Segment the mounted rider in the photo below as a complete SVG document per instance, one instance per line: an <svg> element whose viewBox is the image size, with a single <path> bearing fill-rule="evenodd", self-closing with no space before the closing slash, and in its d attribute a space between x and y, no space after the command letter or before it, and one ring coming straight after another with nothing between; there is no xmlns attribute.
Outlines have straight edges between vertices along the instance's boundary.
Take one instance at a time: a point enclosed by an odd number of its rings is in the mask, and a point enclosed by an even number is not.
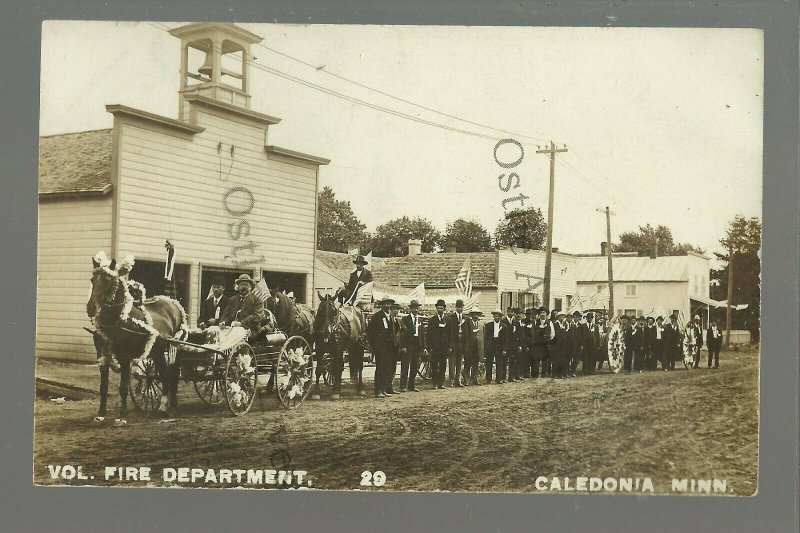
<svg viewBox="0 0 800 533"><path fill-rule="evenodd" d="M343 289L341 289L337 295L337 300L343 304L351 304L355 305L358 301L358 290L363 286L373 281L373 276L371 271L364 267L369 263L362 255L357 255L353 262L356 266L356 269L350 273L349 280Z"/></svg>

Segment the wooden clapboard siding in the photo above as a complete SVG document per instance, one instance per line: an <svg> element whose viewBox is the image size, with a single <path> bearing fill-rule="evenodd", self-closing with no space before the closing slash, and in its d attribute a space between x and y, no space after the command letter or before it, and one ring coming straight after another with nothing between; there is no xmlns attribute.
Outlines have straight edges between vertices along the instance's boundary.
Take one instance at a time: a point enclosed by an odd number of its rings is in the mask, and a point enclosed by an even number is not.
<svg viewBox="0 0 800 533"><path fill-rule="evenodd" d="M190 264L191 285L189 311L192 323L199 309L200 267L235 267L231 256L247 259L264 257L263 261L247 264L245 268L307 274L306 300L311 301L314 284L314 256L316 225L317 168L300 161L294 164L269 158L265 148L267 136L265 128L206 112L201 106L192 106L191 121L206 130L191 137L175 136L143 124L125 120L115 121L119 137L117 191L117 255L131 254L154 260L164 260L164 240L169 238L176 247L177 261ZM253 194L254 208L245 215L237 216L226 210L225 195L232 187L244 187ZM242 220L250 225L249 235L234 241L230 233L232 224ZM252 242L256 249L235 252L233 248L244 246ZM230 206L238 208L241 194L230 197ZM230 153L231 145L235 146L233 158Z"/></svg>
<svg viewBox="0 0 800 533"><path fill-rule="evenodd" d="M513 292L525 290L528 286L528 279L523 277L517 278L515 272L544 277L546 256L545 251L517 249L513 251L509 249L500 249L498 253L498 291L503 292ZM551 260L551 272L552 276L551 287L551 306L555 298L562 298L564 307L566 305L566 296L575 294L577 289L576 280L576 258L570 255L554 253ZM543 285L534 290L540 297L543 293ZM531 280L532 284L538 280Z"/></svg>
<svg viewBox="0 0 800 533"><path fill-rule="evenodd" d="M110 196L101 198L83 198L41 202L39 206L39 226L36 349L37 356L47 358L71 359L92 361L95 357L91 336L81 328L90 325L85 310L92 267L91 257L101 249L110 254L112 230L112 200Z"/></svg>

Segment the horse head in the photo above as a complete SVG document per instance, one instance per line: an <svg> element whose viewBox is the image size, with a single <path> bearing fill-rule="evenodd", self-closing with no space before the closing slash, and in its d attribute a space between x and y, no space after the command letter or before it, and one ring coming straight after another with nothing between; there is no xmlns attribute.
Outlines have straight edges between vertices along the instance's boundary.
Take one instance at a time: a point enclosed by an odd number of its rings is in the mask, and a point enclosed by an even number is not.
<svg viewBox="0 0 800 533"><path fill-rule="evenodd" d="M335 342L336 330L339 309L336 304L335 296L329 295L323 295L318 292L319 306L314 319L314 333L324 342Z"/></svg>
<svg viewBox="0 0 800 533"><path fill-rule="evenodd" d="M123 277L129 273L133 265L133 258L128 256L117 265L115 260L108 258L105 253L101 251L92 258L93 268L91 280L91 291L86 306L87 315L91 318L97 318L103 309L110 311L114 310L118 311L114 318L118 318L122 315L123 309L129 297Z"/></svg>

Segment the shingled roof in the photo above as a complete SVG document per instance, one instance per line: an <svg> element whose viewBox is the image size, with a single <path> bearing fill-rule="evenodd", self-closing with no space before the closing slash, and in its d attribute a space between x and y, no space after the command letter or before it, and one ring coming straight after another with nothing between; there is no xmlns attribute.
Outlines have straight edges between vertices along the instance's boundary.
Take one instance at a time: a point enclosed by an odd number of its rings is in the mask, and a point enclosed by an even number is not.
<svg viewBox="0 0 800 533"><path fill-rule="evenodd" d="M112 129L99 130L40 137L39 182L39 195L92 194L107 194L111 188Z"/></svg>
<svg viewBox="0 0 800 533"><path fill-rule="evenodd" d="M493 287L497 285L496 277L496 252L478 252L474 253L434 253L384 259L385 265L373 274L374 281L393 285L414 286L424 282L428 287L448 287L453 286L456 277L464 264L467 257L471 258L472 284L476 287Z"/></svg>
<svg viewBox="0 0 800 533"><path fill-rule="evenodd" d="M353 262L354 256L345 253L317 250L315 254L316 259L326 267L330 274L345 282L349 279L349 275L355 268ZM370 263L367 267L374 273L384 267L386 259L383 258L373 257Z"/></svg>

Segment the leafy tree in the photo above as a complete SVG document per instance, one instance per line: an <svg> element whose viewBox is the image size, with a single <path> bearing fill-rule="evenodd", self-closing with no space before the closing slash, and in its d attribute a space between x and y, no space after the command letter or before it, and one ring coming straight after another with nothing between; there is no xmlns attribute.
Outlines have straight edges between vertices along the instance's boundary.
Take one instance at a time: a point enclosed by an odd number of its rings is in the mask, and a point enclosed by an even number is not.
<svg viewBox="0 0 800 533"><path fill-rule="evenodd" d="M320 250L340 252L347 252L348 245L361 243L369 238L365 230L366 226L359 220L353 212L349 201L337 200L334 192L331 188L326 186L319 194L317 230L317 248Z"/></svg>
<svg viewBox="0 0 800 533"><path fill-rule="evenodd" d="M714 253L725 265L719 270L712 270L711 278L718 280L718 286L712 289L712 297L727 301L729 276L728 269L731 253L733 260L733 291L732 304L749 304L746 309L732 312L732 329L745 329L750 331L752 340L757 341L759 337L760 319L760 274L761 222L757 217L747 218L737 215L730 223L724 238L720 239L720 244L729 252L725 254ZM724 320L726 310L720 309L715 312Z"/></svg>
<svg viewBox="0 0 800 533"><path fill-rule="evenodd" d="M413 219L405 216L404 217L391 220L382 225L378 226L374 235L371 240L371 249L374 256L381 257L395 257L407 255L409 239L422 239L422 251L428 253L435 251L442 238L441 234L428 219L418 217Z"/></svg>
<svg viewBox="0 0 800 533"><path fill-rule="evenodd" d="M446 230L439 245L440 248L445 248L448 243L454 243L458 252L474 252L491 251L493 247L490 235L486 228L477 220L460 218L447 224Z"/></svg>
<svg viewBox="0 0 800 533"><path fill-rule="evenodd" d="M547 226L540 209L531 207L526 209L515 209L506 213L503 220L499 222L495 231L495 245L539 250L543 249L546 240Z"/></svg>
<svg viewBox="0 0 800 533"><path fill-rule="evenodd" d="M649 224L640 227L638 232L627 232L620 234L620 244L613 244L613 251L618 252L635 252L642 256L650 255L654 250L654 248L657 244L657 256L667 256L686 255L687 251L694 251L700 253L704 253L701 249L687 243L675 243L671 231L668 227L661 225L654 228Z"/></svg>

